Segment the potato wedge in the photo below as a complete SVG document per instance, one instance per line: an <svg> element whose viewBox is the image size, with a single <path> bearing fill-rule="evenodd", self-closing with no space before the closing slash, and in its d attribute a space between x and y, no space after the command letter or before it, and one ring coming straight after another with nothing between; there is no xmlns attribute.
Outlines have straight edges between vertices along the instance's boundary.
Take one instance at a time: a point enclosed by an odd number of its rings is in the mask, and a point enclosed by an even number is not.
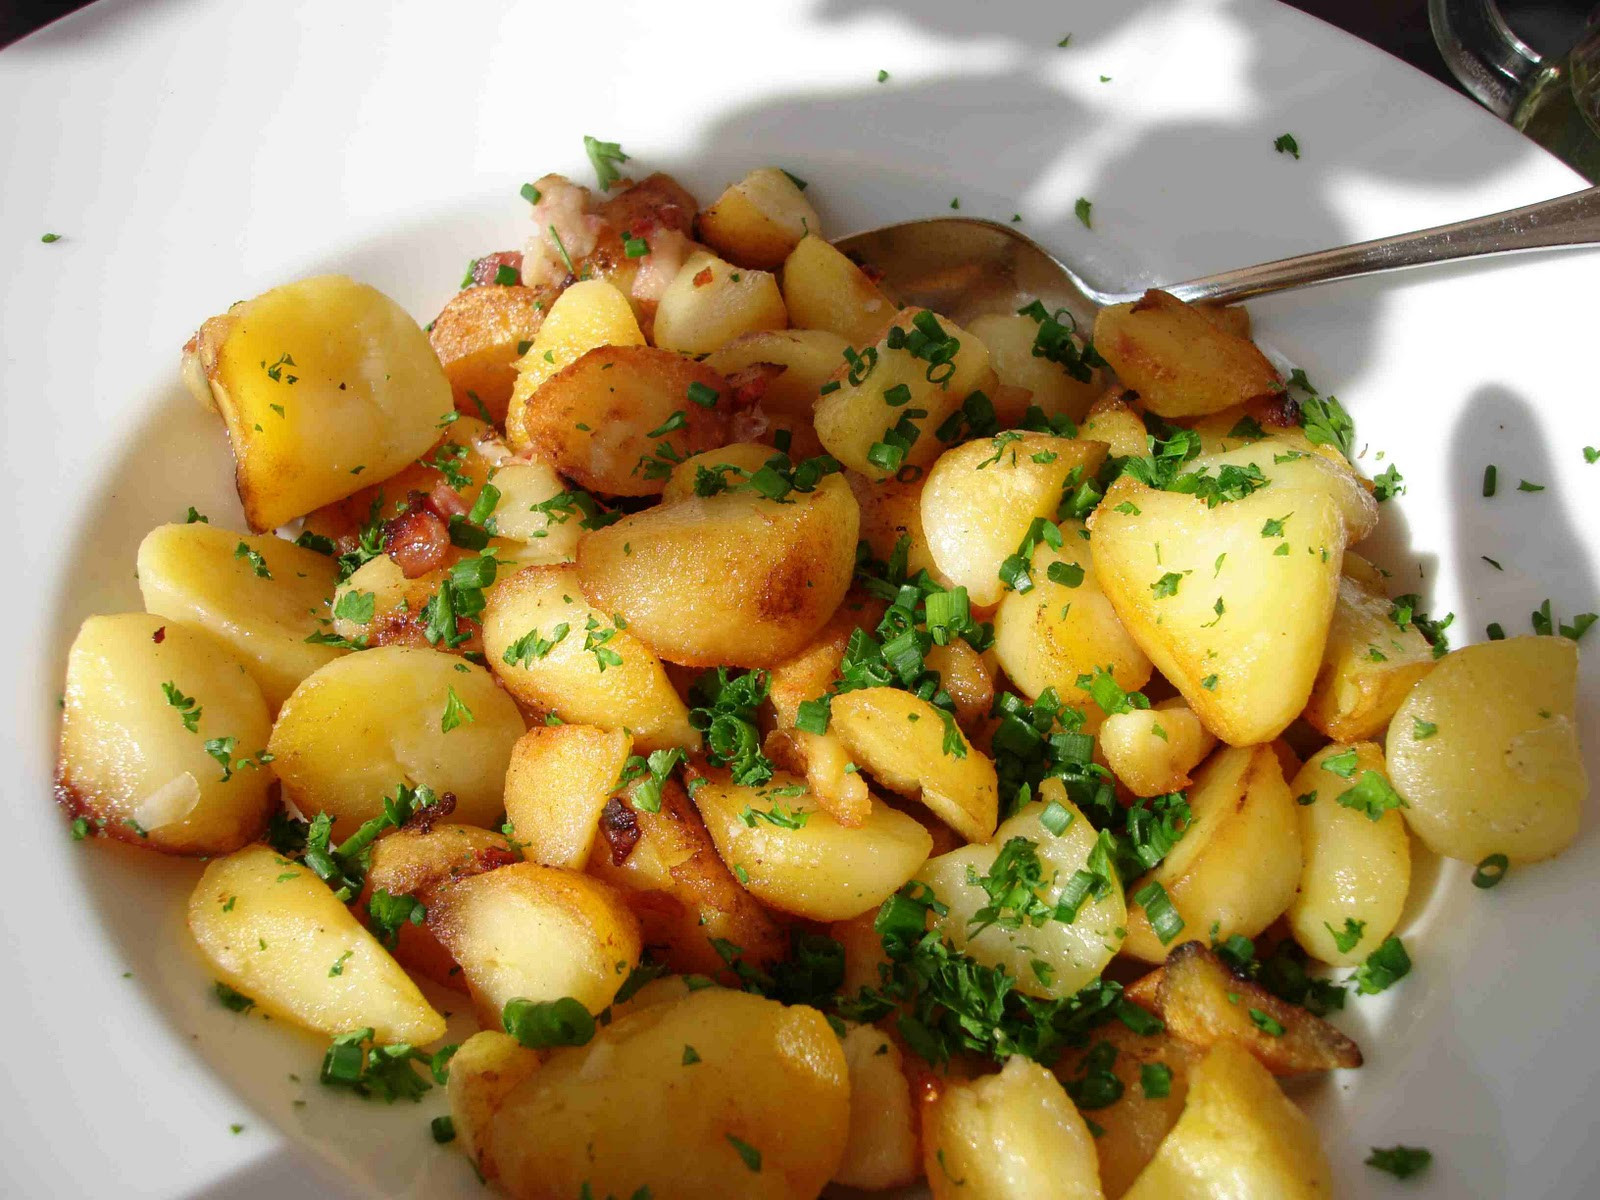
<svg viewBox="0 0 1600 1200"><path fill-rule="evenodd" d="M575 724L551 726L534 726L514 744L505 781L504 802L509 824L529 861L581 871L588 859L598 830L601 811L614 791L634 744L628 733Z"/></svg>
<svg viewBox="0 0 1600 1200"><path fill-rule="evenodd" d="M855 829L866 822L872 811L873 800L860 773L856 770L843 743L832 733L816 734L798 729L778 728L769 732L762 750L778 767L804 777L807 787L819 806L843 826Z"/></svg>
<svg viewBox="0 0 1600 1200"><path fill-rule="evenodd" d="M991 438L971 441L944 452L932 466L920 497L922 526L937 567L954 584L966 587L973 604L986 607L998 603L1007 589L998 572L1007 558L1015 554L1035 519L1053 521L1069 479L1093 478L1105 456L1105 445L1011 430Z"/></svg>
<svg viewBox="0 0 1600 1200"><path fill-rule="evenodd" d="M572 499L568 485L548 462L536 459L508 461L496 471L493 482L501 495L491 515L496 535L493 545L498 558L511 558L520 565L546 565L573 561L585 518Z"/></svg>
<svg viewBox="0 0 1600 1200"><path fill-rule="evenodd" d="M558 1049L499 1100L490 1123L489 1155L494 1172L510 1195L528 1200L572 1200L587 1186L594 1196L633 1196L645 1188L657 1200L697 1200L702 1197L737 1196L751 1200L809 1200L818 1195L840 1161L848 1136L850 1103L847 1064L838 1039L819 1012L724 989L706 987L670 1004L654 1005L600 1028L588 1046ZM468 1087L459 1102L478 1089Z"/></svg>
<svg viewBox="0 0 1600 1200"><path fill-rule="evenodd" d="M971 745L951 716L911 693L891 688L870 688L840 694L831 703L830 729L845 745L855 762L891 791L917 800L968 841L986 841L994 832L998 811L998 783L992 760Z"/></svg>
<svg viewBox="0 0 1600 1200"><path fill-rule="evenodd" d="M782 726L792 726L796 720L799 703L822 695L838 682L840 665L852 633L859 628L870 632L876 629L886 608L883 602L857 591L849 593L827 622L807 646L769 671L769 696Z"/></svg>
<svg viewBox="0 0 1600 1200"><path fill-rule="evenodd" d="M873 1026L851 1025L842 1041L850 1082L850 1127L844 1154L832 1177L832 1183L874 1191L911 1185L921 1174L917 1127L899 1045Z"/></svg>
<svg viewBox="0 0 1600 1200"><path fill-rule="evenodd" d="M753 332L736 339L707 356L704 365L728 378L757 364L774 364L784 370L768 384L760 399L760 409L775 426L810 431L814 406L821 388L842 360L848 341L836 333L821 329L791 329ZM793 452L797 458L813 453L797 443Z"/></svg>
<svg viewBox="0 0 1600 1200"><path fill-rule="evenodd" d="M739 885L720 857L707 828L680 785L670 778L661 788L659 811L638 807L633 800L638 784L609 800L601 815L600 836L592 850L587 871L621 890L640 919L645 944L675 972L719 975L727 964L710 939L718 939L737 948L735 956L755 967L764 967L785 956L789 944L784 933L751 894Z"/></svg>
<svg viewBox="0 0 1600 1200"><path fill-rule="evenodd" d="M1577 659L1576 644L1565 637L1517 637L1466 647L1444 656L1432 673L1414 686L1391 720L1386 742L1389 776L1409 806L1402 811L1408 826L1436 853L1472 863L1499 852L1516 865L1557 855L1575 839L1589 786L1574 723Z"/></svg>
<svg viewBox="0 0 1600 1200"><path fill-rule="evenodd" d="M1099 729L1097 745L1119 782L1138 797L1150 797L1184 789L1190 784L1189 772L1209 754L1217 741L1181 698L1174 698L1149 709L1136 709L1107 716Z"/></svg>
<svg viewBox="0 0 1600 1200"><path fill-rule="evenodd" d="M1193 1069L1183 1114L1148 1166L1124 1195L1129 1200L1214 1200L1219 1196L1272 1197L1276 1200L1325 1200L1333 1195L1331 1170L1310 1119L1285 1096L1270 1075L1246 1049L1228 1040L1216 1044Z"/></svg>
<svg viewBox="0 0 1600 1200"><path fill-rule="evenodd" d="M206 631L145 613L90 617L80 629L68 654L55 786L56 800L90 831L167 853L209 855L236 850L259 835L276 805L271 790L273 771L258 764L271 731L268 709L257 684L230 649Z"/></svg>
<svg viewBox="0 0 1600 1200"><path fill-rule="evenodd" d="M427 926L460 966L486 1026L494 1027L507 1003L514 998L542 1001L573 997L595 1014L607 1006L639 960L642 947L637 919L614 888L581 873L524 862L461 878L432 890Z"/></svg>
<svg viewBox="0 0 1600 1200"><path fill-rule="evenodd" d="M1049 780L1041 791L1041 798L1001 824L988 844L963 847L928 861L916 877L930 886L949 911L933 923L954 947L986 965L1004 968L1015 980L1018 992L1048 998L1072 995L1097 977L1119 948L1128 914L1120 882L1113 871L1103 895L1086 899L1071 922L1051 918L1036 926L1027 921L1019 929L982 921L976 913L993 902L986 890L969 879L989 877L1002 853L1011 861L1020 838L1024 857L1039 861L1046 884L1033 893L1053 911L1077 871L1086 869L1099 836L1068 798L1058 780ZM1040 819L1051 801L1066 812L1068 824L1056 835Z"/></svg>
<svg viewBox="0 0 1600 1200"><path fill-rule="evenodd" d="M702 469L714 472L727 484L736 485L743 477L738 472L756 473L778 454L771 446L754 442L735 442L688 457L675 467L663 487L661 502L664 506L696 497L696 486ZM717 468L738 468L738 471L721 470Z"/></svg>
<svg viewBox="0 0 1600 1200"><path fill-rule="evenodd" d="M648 346L597 346L545 380L518 411L522 445L588 490L608 495L641 496L659 494L674 464L687 456L715 448L727 440L728 383L719 374L682 355ZM710 408L689 400L692 394L717 396Z"/></svg>
<svg viewBox="0 0 1600 1200"><path fill-rule="evenodd" d="M771 272L741 268L705 250L691 253L661 296L655 317L654 338L656 346L689 354L709 354L740 337L759 331L785 329L789 322L777 279Z"/></svg>
<svg viewBox="0 0 1600 1200"><path fill-rule="evenodd" d="M687 665L771 666L800 650L827 621L842 600L853 577L859 513L844 479L831 475L809 493L793 493L780 503L745 489L658 506L589 533L579 542L577 574L585 595L596 608L625 617L629 631L667 660Z"/></svg>
<svg viewBox="0 0 1600 1200"><path fill-rule="evenodd" d="M306 815L328 811L334 818L334 836L341 839L384 810L384 800L403 780L455 795L454 821L498 828L505 774L514 744L526 729L521 715L487 670L440 651L383 646L335 660L302 682L284 705L268 744L287 797Z"/></svg>
<svg viewBox="0 0 1600 1200"><path fill-rule="evenodd" d="M589 279L568 285L553 303L526 353L515 363L517 373L505 419L507 438L513 448L520 451L529 443L527 423L529 402L544 382L591 351L604 346L644 346L645 339L626 296L605 279Z"/></svg>
<svg viewBox="0 0 1600 1200"><path fill-rule="evenodd" d="M857 499L861 515L860 536L870 547L875 558L886 563L893 557L901 540L905 539L908 576L926 569L932 579L945 588L953 584L938 568L922 523L921 496L927 476L905 483L890 481L874 482L854 472L847 472L847 478Z"/></svg>
<svg viewBox="0 0 1600 1200"><path fill-rule="evenodd" d="M944 445L934 433L971 393L994 384L987 348L974 335L924 309L906 308L852 361L837 365L813 411L816 432L826 450L845 466L877 482L903 474L914 478L938 457Z"/></svg>
<svg viewBox="0 0 1600 1200"><path fill-rule="evenodd" d="M1033 353L1041 322L1021 313L982 315L971 322L971 332L989 348L992 364L1001 383L1030 393L1022 411L1001 414L1003 426L1012 427L1020 424L1029 405L1041 409L1047 417L1064 416L1080 423L1103 388L1100 371L1091 370L1089 380L1075 379L1059 363ZM1074 336L1081 353L1084 339Z"/></svg>
<svg viewBox="0 0 1600 1200"><path fill-rule="evenodd" d="M451 1060L447 1089L456 1136L461 1148L486 1183L498 1178L493 1153L493 1116L506 1096L538 1069L542 1061L540 1053L523 1047L514 1037L503 1032L482 1030L465 1040Z"/></svg>
<svg viewBox="0 0 1600 1200"><path fill-rule="evenodd" d="M944 645L933 644L924 657L925 667L939 674L942 687L950 695L959 722L969 731L979 728L990 713L994 697L994 680L988 660L963 639L957 638Z"/></svg>
<svg viewBox="0 0 1600 1200"><path fill-rule="evenodd" d="M136 571L147 612L207 629L243 660L274 713L304 678L345 651L337 647L309 644L307 639L325 628L338 575L331 558L269 535L243 537L205 523L158 525L140 543Z"/></svg>
<svg viewBox="0 0 1600 1200"><path fill-rule="evenodd" d="M791 176L778 168L755 169L723 192L713 204L701 213L698 222L699 238L725 258L741 266L769 270L778 269L804 236L821 231L820 219Z"/></svg>
<svg viewBox="0 0 1600 1200"><path fill-rule="evenodd" d="M922 1110L924 1168L934 1200L1031 1200L1043 1196L1071 1200L1103 1200L1094 1141L1085 1122L1055 1077L1040 1064L1016 1055L996 1074L969 1081L948 1079Z"/></svg>
<svg viewBox="0 0 1600 1200"><path fill-rule="evenodd" d="M1402 630L1394 620L1395 605L1381 588L1369 588L1342 574L1321 664L1303 715L1308 723L1331 738L1345 742L1367 740L1380 734L1415 683L1433 669L1435 660L1432 647L1412 623Z"/></svg>
<svg viewBox="0 0 1600 1200"><path fill-rule="evenodd" d="M1137 400L1136 394L1114 386L1094 402L1080 428L1080 438L1105 442L1110 448L1109 453L1116 457L1141 457L1150 453L1149 443L1150 439L1140 412L1129 400Z"/></svg>
<svg viewBox="0 0 1600 1200"><path fill-rule="evenodd" d="M839 335L854 347L870 344L893 314L897 306L862 269L820 236L813 234L802 239L784 262L782 277L783 297L792 323L796 328L823 330Z"/></svg>
<svg viewBox="0 0 1600 1200"><path fill-rule="evenodd" d="M1099 310L1094 327L1094 345L1126 386L1138 392L1145 407L1165 418L1198 416L1271 395L1282 388L1277 372L1252 342L1220 327L1200 312L1165 292L1150 289L1138 302L1108 306Z"/></svg>
<svg viewBox="0 0 1600 1200"><path fill-rule="evenodd" d="M517 375L516 364L536 336L546 313L559 293L555 288L491 285L468 287L451 298L430 326L429 340L448 378L457 410L503 424Z"/></svg>
<svg viewBox="0 0 1600 1200"><path fill-rule="evenodd" d="M861 824L847 827L834 818L795 776L779 771L765 784L753 787L707 782L696 789L693 800L721 856L752 894L772 909L817 921L839 921L875 910L918 872L932 848L932 839L918 822L880 802L873 802Z"/></svg>
<svg viewBox="0 0 1600 1200"><path fill-rule="evenodd" d="M205 322L196 338L199 362L227 428L236 463L236 483L250 528L265 532L358 490L371 480L386 478L422 454L436 439L440 416L454 410L449 383L423 331L399 305L375 289L338 275L325 275L274 288Z"/></svg>
<svg viewBox="0 0 1600 1200"><path fill-rule="evenodd" d="M689 725L687 709L668 679L658 658L641 641L585 602L576 570L565 566L528 567L494 587L483 615L484 642L489 663L506 690L527 706L558 714L566 721L630 731L639 747L648 750L674 745L697 749L701 736Z"/></svg>
<svg viewBox="0 0 1600 1200"><path fill-rule="evenodd" d="M1130 904L1124 952L1145 962L1163 962L1175 946L1194 939L1225 939L1235 933L1254 938L1290 906L1303 869L1298 817L1273 748L1264 746L1219 749L1197 772L1187 798L1192 814L1182 838L1159 866L1129 886L1130 897L1152 882L1161 885L1184 925L1166 946L1157 938L1143 907Z"/></svg>
<svg viewBox="0 0 1600 1200"><path fill-rule="evenodd" d="M445 1023L401 968L314 873L260 844L209 862L188 904L188 925L203 956L219 978L274 1017L332 1036L371 1026L377 1041L425 1044L445 1035Z"/></svg>
<svg viewBox="0 0 1600 1200"><path fill-rule="evenodd" d="M1375 821L1364 809L1347 807L1340 799L1374 772L1382 788L1389 787L1382 751L1370 742L1348 747L1334 744L1313 755L1291 781L1289 790L1297 799L1304 863L1298 890L1286 916L1295 940L1314 958L1332 965L1353 966L1365 960L1397 926L1404 908L1410 885L1410 843L1399 809L1382 810Z"/></svg>

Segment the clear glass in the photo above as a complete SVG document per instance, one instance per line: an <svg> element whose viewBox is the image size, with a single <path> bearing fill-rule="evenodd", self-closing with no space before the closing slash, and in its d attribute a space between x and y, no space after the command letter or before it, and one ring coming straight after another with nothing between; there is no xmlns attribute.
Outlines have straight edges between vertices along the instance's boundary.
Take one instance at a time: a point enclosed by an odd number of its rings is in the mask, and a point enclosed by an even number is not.
<svg viewBox="0 0 1600 1200"><path fill-rule="evenodd" d="M1429 0L1430 23L1444 59L1465 89L1487 107L1579 171L1592 182L1600 182L1600 21L1600 8L1591 17L1587 32L1563 59L1552 59L1537 53L1513 34L1492 0Z"/></svg>

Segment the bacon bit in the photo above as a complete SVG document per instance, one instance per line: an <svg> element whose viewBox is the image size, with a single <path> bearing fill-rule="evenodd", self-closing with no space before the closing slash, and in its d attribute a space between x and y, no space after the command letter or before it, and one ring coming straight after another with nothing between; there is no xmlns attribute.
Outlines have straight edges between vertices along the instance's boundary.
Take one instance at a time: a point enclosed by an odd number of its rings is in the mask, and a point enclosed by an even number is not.
<svg viewBox="0 0 1600 1200"><path fill-rule="evenodd" d="M448 524L451 517L457 515L466 515L470 510L470 506L462 496L441 479L422 501L423 505L437 515Z"/></svg>
<svg viewBox="0 0 1600 1200"><path fill-rule="evenodd" d="M772 426L771 418L758 407L736 411L729 420L728 426L730 439L734 442L759 442Z"/></svg>
<svg viewBox="0 0 1600 1200"><path fill-rule="evenodd" d="M760 402L774 381L788 369L785 365L758 361L729 374L725 377L731 389L731 399L735 407L750 407Z"/></svg>
<svg viewBox="0 0 1600 1200"><path fill-rule="evenodd" d="M860 264L860 269L869 281L875 284L880 283L885 277L885 272L874 265L870 264Z"/></svg>
<svg viewBox="0 0 1600 1200"><path fill-rule="evenodd" d="M160 626L152 633L152 641L156 644L160 644L164 642L166 634L166 626Z"/></svg>
<svg viewBox="0 0 1600 1200"><path fill-rule="evenodd" d="M1301 424L1300 404L1285 391L1276 395L1262 406L1259 419L1264 426L1271 426L1279 428L1290 428Z"/></svg>
<svg viewBox="0 0 1600 1200"><path fill-rule="evenodd" d="M604 220L617 229L626 229L636 236L645 237L658 230L673 230L686 234L691 230L696 214L696 203L692 195L667 174L654 173L625 191L607 198L599 210Z"/></svg>
<svg viewBox="0 0 1600 1200"><path fill-rule="evenodd" d="M450 546L447 524L437 514L425 507L414 507L388 521L384 531L384 549L402 570L406 578L415 579L441 566Z"/></svg>
<svg viewBox="0 0 1600 1200"><path fill-rule="evenodd" d="M523 255L520 251L511 250L487 254L476 260L471 271L472 286L486 286L495 284L498 270L501 266L511 267L517 272L519 284L521 279Z"/></svg>
<svg viewBox="0 0 1600 1200"><path fill-rule="evenodd" d="M431 832L435 822L443 819L451 814L456 809L457 799L454 793L446 791L438 796L435 804L417 807L403 824L401 828L426 834Z"/></svg>
<svg viewBox="0 0 1600 1200"><path fill-rule="evenodd" d="M711 267L707 266L697 273L692 279L693 285L697 288L709 285L713 280L713 272Z"/></svg>
<svg viewBox="0 0 1600 1200"><path fill-rule="evenodd" d="M637 814L629 804L619 796L611 796L602 810L599 823L599 831L607 844L613 865L619 867L624 864L642 835L638 822Z"/></svg>

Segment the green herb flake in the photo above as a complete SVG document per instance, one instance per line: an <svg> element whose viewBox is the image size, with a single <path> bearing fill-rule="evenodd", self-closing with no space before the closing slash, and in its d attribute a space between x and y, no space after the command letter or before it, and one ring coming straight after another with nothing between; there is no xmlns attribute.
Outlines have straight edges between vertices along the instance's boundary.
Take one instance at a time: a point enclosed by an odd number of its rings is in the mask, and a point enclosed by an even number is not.
<svg viewBox="0 0 1600 1200"><path fill-rule="evenodd" d="M1079 197L1074 206L1074 214L1086 229L1092 229L1091 219L1092 209L1092 202L1083 197Z"/></svg>
<svg viewBox="0 0 1600 1200"><path fill-rule="evenodd" d="M1373 1147L1368 1158L1364 1160L1365 1164L1402 1180L1410 1178L1426 1170L1432 1162L1432 1152L1424 1148L1397 1145L1389 1148Z"/></svg>
<svg viewBox="0 0 1600 1200"><path fill-rule="evenodd" d="M599 188L608 192L620 177L616 165L630 161L630 156L624 153L618 143L601 141L591 136L585 135L583 141L585 151L595 171Z"/></svg>
<svg viewBox="0 0 1600 1200"><path fill-rule="evenodd" d="M1300 149L1296 138L1291 133L1285 133L1275 138L1273 144L1274 150L1281 154L1289 154L1296 160L1300 159Z"/></svg>
<svg viewBox="0 0 1600 1200"><path fill-rule="evenodd" d="M1481 890L1486 890L1497 886L1504 878L1510 867L1508 856L1502 853L1495 853L1487 856L1478 863L1471 878L1472 885Z"/></svg>

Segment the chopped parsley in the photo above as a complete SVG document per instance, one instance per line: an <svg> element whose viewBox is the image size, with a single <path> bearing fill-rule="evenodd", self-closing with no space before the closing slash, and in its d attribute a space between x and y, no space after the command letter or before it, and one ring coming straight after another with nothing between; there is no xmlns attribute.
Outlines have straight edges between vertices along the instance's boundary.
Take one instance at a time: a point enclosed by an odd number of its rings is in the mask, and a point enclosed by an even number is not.
<svg viewBox="0 0 1600 1200"><path fill-rule="evenodd" d="M1400 939L1390 934L1352 975L1352 980L1360 994L1377 994L1387 989L1410 972L1412 962Z"/></svg>
<svg viewBox="0 0 1600 1200"><path fill-rule="evenodd" d="M674 770L684 759L684 752L678 747L654 750L647 756L632 755L626 760L617 784L618 791L637 782L631 793L631 804L638 810L654 813L661 810L661 789Z"/></svg>
<svg viewBox="0 0 1600 1200"><path fill-rule="evenodd" d="M585 134L583 141L585 151L595 171L599 188L608 192L620 177L616 165L629 161L630 157L622 151L620 144L613 142L604 142Z"/></svg>
<svg viewBox="0 0 1600 1200"><path fill-rule="evenodd" d="M1389 1148L1373 1147L1368 1158L1364 1160L1365 1164L1401 1179L1408 1179L1426 1170L1432 1162L1432 1152L1424 1148L1397 1145Z"/></svg>
<svg viewBox="0 0 1600 1200"><path fill-rule="evenodd" d="M1289 154L1296 160L1300 160L1300 150L1296 138L1291 133L1285 133L1275 138L1273 144L1275 151L1281 154Z"/></svg>
<svg viewBox="0 0 1600 1200"><path fill-rule="evenodd" d="M426 918L426 907L413 896L392 894L386 889L376 888L370 896L368 902L369 928L384 946L393 949L397 943L400 931L405 925L422 926Z"/></svg>
<svg viewBox="0 0 1600 1200"><path fill-rule="evenodd" d="M1092 202L1084 197L1079 197L1074 206L1074 214L1086 229L1092 229L1091 217L1092 213Z"/></svg>
<svg viewBox="0 0 1600 1200"><path fill-rule="evenodd" d="M236 547L233 558L246 560L257 577L269 580L273 578L272 574L263 556L241 540Z"/></svg>
<svg viewBox="0 0 1600 1200"><path fill-rule="evenodd" d="M1338 931L1329 922L1324 922L1324 926L1328 931L1339 953L1348 953L1358 945L1364 935L1366 922L1347 917L1343 929Z"/></svg>
<svg viewBox="0 0 1600 1200"><path fill-rule="evenodd" d="M465 722L474 722L475 718L469 707L458 697L453 686L448 689L446 701L440 724L441 732L449 733Z"/></svg>
<svg viewBox="0 0 1600 1200"><path fill-rule="evenodd" d="M1364 770L1355 786L1343 792L1336 798L1339 805L1364 813L1370 820L1377 822L1387 811L1406 806L1406 802L1381 773L1373 770Z"/></svg>
<svg viewBox="0 0 1600 1200"><path fill-rule="evenodd" d="M197 733L200 719L203 711L194 698L183 694L172 680L161 684L167 703L178 711L185 729L192 733Z"/></svg>

